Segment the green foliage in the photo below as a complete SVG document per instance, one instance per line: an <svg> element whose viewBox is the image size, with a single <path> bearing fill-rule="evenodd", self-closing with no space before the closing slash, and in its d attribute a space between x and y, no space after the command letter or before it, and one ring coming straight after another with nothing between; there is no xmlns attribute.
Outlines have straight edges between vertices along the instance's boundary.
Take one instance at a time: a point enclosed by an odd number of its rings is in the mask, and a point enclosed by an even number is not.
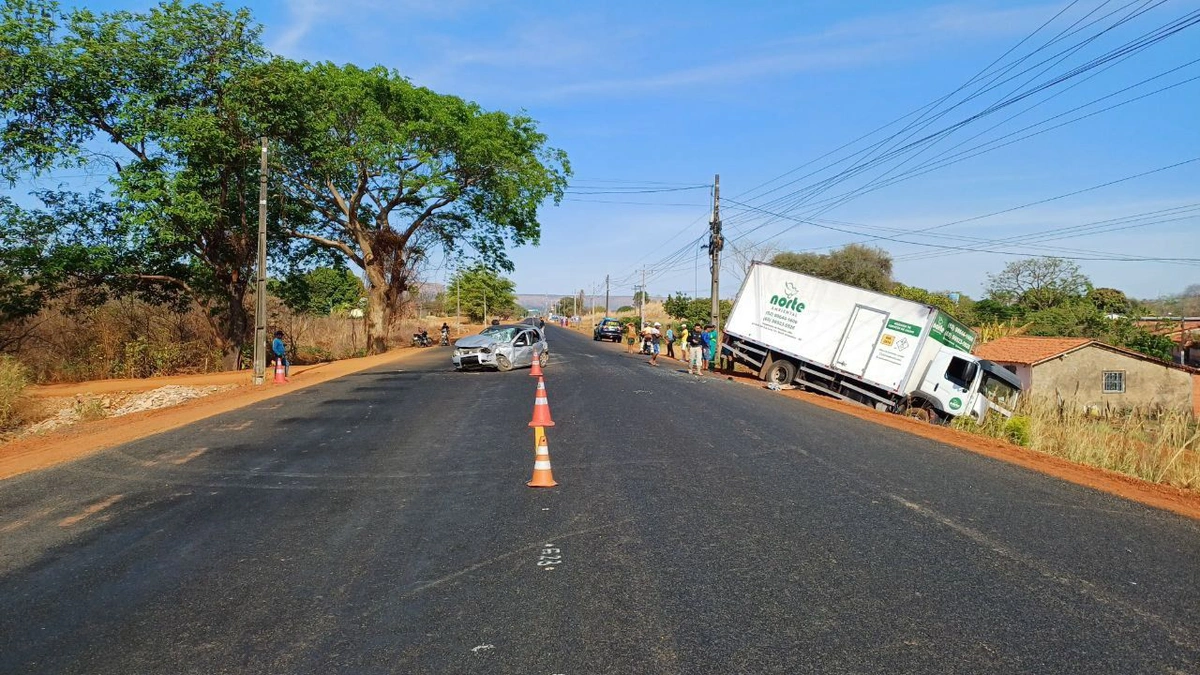
<svg viewBox="0 0 1200 675"><path fill-rule="evenodd" d="M1032 426L1031 419L1027 416L1015 415L1005 421L1002 432L1004 438L1015 444L1028 448L1032 441Z"/></svg>
<svg viewBox="0 0 1200 675"><path fill-rule="evenodd" d="M1050 309L1084 297L1091 288L1089 280L1081 272L1077 264L1065 259L1049 257L1023 259L1009 262L1000 273L988 275L987 291L990 298L1004 304L1014 304L1031 311Z"/></svg>
<svg viewBox="0 0 1200 675"><path fill-rule="evenodd" d="M969 324L974 323L973 304L968 298L960 297L957 301L951 298L949 294L941 292L933 292L917 287L908 286L897 282L890 290L890 294L905 299L936 307L943 312L959 320Z"/></svg>
<svg viewBox="0 0 1200 675"><path fill-rule="evenodd" d="M1107 314L1113 314L1126 315L1130 313L1133 307L1132 301L1121 290L1110 288L1092 288L1087 293L1086 298L1099 310Z"/></svg>
<svg viewBox="0 0 1200 675"><path fill-rule="evenodd" d="M472 321L484 321L485 304L488 317L503 316L513 316L518 310L515 293L515 284L495 271L481 264L460 271L452 278L447 286L446 293L448 297L457 297L461 292L461 304L463 312Z"/></svg>
<svg viewBox="0 0 1200 675"><path fill-rule="evenodd" d="M801 273L862 288L889 293L893 284L892 274L893 268L891 255L882 249L858 244L850 244L827 254L807 253L779 253L770 260L773 265Z"/></svg>
<svg viewBox="0 0 1200 675"><path fill-rule="evenodd" d="M561 316L572 316L577 310L577 299L569 296L563 296L555 304L553 308L554 313Z"/></svg>
<svg viewBox="0 0 1200 675"><path fill-rule="evenodd" d="M28 381L24 367L13 357L5 355L0 355L0 430L8 428L17 422L16 405L28 383Z"/></svg>
<svg viewBox="0 0 1200 675"><path fill-rule="evenodd" d="M257 207L258 135L267 131L248 122L267 116L251 107L268 102L257 96L237 96L245 73L267 57L248 11L231 12L222 6L165 2L145 12L62 11L49 0L12 0L0 6L0 175L11 180L76 167L110 171L110 191L91 196L113 210L92 220L68 219L47 235L54 244L38 251L58 273L31 280L40 293L69 276L91 277L93 289L102 284L119 290L137 283L152 296L186 295L208 304L228 347L233 350L249 330L243 303L254 255L254 221L245 217ZM83 255L59 256L61 239L78 238ZM50 213L72 209L71 198L47 204ZM26 313L36 299L27 289L18 289ZM6 288L14 285L11 277L0 281Z"/></svg>
<svg viewBox="0 0 1200 675"><path fill-rule="evenodd" d="M649 294L645 291L640 290L634 292L633 299L633 307L642 307L649 299Z"/></svg>
<svg viewBox="0 0 1200 675"><path fill-rule="evenodd" d="M358 307L361 300L365 298L365 290L361 280L349 270L326 267L320 267L301 273L293 273L280 280L272 279L268 281L268 290L279 298L293 311L321 316Z"/></svg>
<svg viewBox="0 0 1200 675"><path fill-rule="evenodd" d="M707 298L690 299L682 295L670 297L664 303L664 309L670 317L687 322L690 327L698 322L703 327L711 322L711 299ZM732 301L722 299L719 304L721 319L721 326L723 326L732 310Z"/></svg>
<svg viewBox="0 0 1200 675"><path fill-rule="evenodd" d="M619 314L622 313L631 312L635 311L635 307L628 305L622 305L614 311Z"/></svg>
<svg viewBox="0 0 1200 675"><path fill-rule="evenodd" d="M292 233L363 268L369 281L368 327L371 352L383 350L389 316L396 311L420 264L438 250L453 258L472 250L480 262L495 270L512 270L505 248L510 245L536 244L540 237L538 210L547 199L560 200L570 172L565 152L549 147L535 121L526 116L485 110L477 104L416 86L398 73L382 67L368 68L328 63L303 64L277 59L259 69L255 76L260 96L288 104L281 114L288 120L277 159L288 194L311 218L297 225Z"/></svg>

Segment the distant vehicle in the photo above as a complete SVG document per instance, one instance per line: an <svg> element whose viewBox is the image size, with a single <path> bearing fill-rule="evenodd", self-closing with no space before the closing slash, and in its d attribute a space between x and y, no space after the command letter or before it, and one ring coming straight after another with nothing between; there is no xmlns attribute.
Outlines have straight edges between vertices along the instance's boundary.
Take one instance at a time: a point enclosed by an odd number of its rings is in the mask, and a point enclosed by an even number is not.
<svg viewBox="0 0 1200 675"><path fill-rule="evenodd" d="M760 379L779 385L799 384L835 397L941 424L963 415L981 423L990 409L1009 417L1021 390L1019 378L1004 368L970 354L976 336L972 330L935 307L884 294L804 275L761 263L754 263L744 280L726 325L722 353L757 372Z"/></svg>
<svg viewBox="0 0 1200 675"><path fill-rule="evenodd" d="M593 338L595 341L610 340L617 343L621 342L623 331L622 325L617 319L609 318L604 318L594 327Z"/></svg>
<svg viewBox="0 0 1200 675"><path fill-rule="evenodd" d="M500 371L508 371L515 368L532 366L534 359L542 359L549 351L549 347L542 334L536 327L520 324L491 326L479 334L461 338L455 342L455 348L452 358L452 363L457 370L480 368L495 368Z"/></svg>

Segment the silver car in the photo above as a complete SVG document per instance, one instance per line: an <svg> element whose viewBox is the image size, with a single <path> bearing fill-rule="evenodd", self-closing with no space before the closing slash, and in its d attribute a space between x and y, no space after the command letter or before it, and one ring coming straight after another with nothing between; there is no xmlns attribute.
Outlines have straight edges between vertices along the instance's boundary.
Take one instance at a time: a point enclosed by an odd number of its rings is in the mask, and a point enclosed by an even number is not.
<svg viewBox="0 0 1200 675"><path fill-rule="evenodd" d="M532 365L535 358L541 359L550 350L542 333L537 327L526 325L498 325L489 327L479 334L462 338L456 341L452 361L454 367L458 370L474 368L495 368L501 371L507 371L517 367L528 367Z"/></svg>

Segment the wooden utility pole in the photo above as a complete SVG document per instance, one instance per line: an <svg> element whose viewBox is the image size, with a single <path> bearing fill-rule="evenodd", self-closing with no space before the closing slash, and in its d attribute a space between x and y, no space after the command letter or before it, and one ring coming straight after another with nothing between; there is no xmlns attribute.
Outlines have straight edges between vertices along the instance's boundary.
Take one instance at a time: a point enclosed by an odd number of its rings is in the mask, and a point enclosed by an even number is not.
<svg viewBox="0 0 1200 675"><path fill-rule="evenodd" d="M710 232L709 249L711 264L711 320L714 326L720 327L719 286L720 264L720 253L723 248L723 239L721 230L719 184L719 173L714 180L714 194L712 219L710 225Z"/></svg>
<svg viewBox="0 0 1200 675"><path fill-rule="evenodd" d="M267 209L268 153L268 141L266 137L261 137L261 146L258 227L255 325L255 340L253 352L253 385L264 385L266 358L266 268Z"/></svg>

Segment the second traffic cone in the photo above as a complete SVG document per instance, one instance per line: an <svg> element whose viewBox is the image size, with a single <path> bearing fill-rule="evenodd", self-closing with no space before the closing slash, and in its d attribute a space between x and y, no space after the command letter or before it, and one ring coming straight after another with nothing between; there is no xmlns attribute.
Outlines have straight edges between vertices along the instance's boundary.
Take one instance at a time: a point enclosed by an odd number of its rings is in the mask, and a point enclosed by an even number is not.
<svg viewBox="0 0 1200 675"><path fill-rule="evenodd" d="M284 367L281 359L276 359L274 378L273 384L282 384L287 383Z"/></svg>
<svg viewBox="0 0 1200 675"><path fill-rule="evenodd" d="M534 358L531 367L530 376L538 377L542 377L544 373L543 373L542 369L541 360L540 356Z"/></svg>
<svg viewBox="0 0 1200 675"><path fill-rule="evenodd" d="M550 410L546 394L546 390L543 378L539 377L535 398L535 401L532 418L528 425L530 427L548 427L556 425L551 418Z"/></svg>
<svg viewBox="0 0 1200 675"><path fill-rule="evenodd" d="M543 434L539 439L532 478L527 484L529 487L554 487L558 485L554 479L552 474L550 458L548 450L548 445Z"/></svg>

